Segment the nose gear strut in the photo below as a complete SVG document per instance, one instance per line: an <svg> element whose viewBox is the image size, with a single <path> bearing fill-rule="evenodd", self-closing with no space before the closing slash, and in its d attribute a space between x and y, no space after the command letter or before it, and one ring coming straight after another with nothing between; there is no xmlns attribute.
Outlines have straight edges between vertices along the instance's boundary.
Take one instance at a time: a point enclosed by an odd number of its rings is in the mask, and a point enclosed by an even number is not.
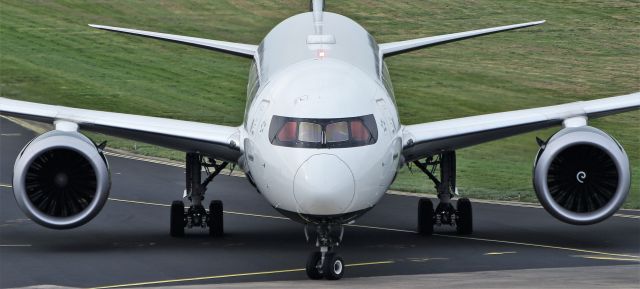
<svg viewBox="0 0 640 289"><path fill-rule="evenodd" d="M337 280L342 278L344 273L344 262L341 256L332 250L338 246L342 240L344 232L344 227L340 224L321 223L316 225L316 246L320 250L310 254L306 266L306 273L310 279L318 280L324 277L328 280ZM309 242L308 226L306 224L305 229L305 236Z"/></svg>
<svg viewBox="0 0 640 289"><path fill-rule="evenodd" d="M457 202L457 208L450 202L454 195L457 195L456 186L456 158L455 151L450 151L435 156L430 156L423 162L417 160L413 162L434 184L438 194L439 203L434 211L433 205L429 199L425 198L420 199L418 207L418 232L423 235L431 235L433 232L433 226L439 226L446 225L455 226L458 234L471 234L473 230L472 221L472 210L470 201L466 198L460 198ZM435 172L440 167L439 179L436 177Z"/></svg>

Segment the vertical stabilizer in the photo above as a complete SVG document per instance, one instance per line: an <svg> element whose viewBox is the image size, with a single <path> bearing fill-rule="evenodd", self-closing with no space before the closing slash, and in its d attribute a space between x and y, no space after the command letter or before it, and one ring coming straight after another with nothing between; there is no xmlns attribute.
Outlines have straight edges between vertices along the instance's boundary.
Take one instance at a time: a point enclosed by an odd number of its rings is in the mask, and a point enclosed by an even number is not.
<svg viewBox="0 0 640 289"><path fill-rule="evenodd" d="M323 16L324 2L323 0L312 0L311 5L313 16L314 21L315 33L317 35L322 35Z"/></svg>
<svg viewBox="0 0 640 289"><path fill-rule="evenodd" d="M313 16L314 26L314 34L307 37L307 44L315 45L316 44L335 44L335 37L332 35L327 35L323 33L323 26L324 0L311 0L311 8Z"/></svg>

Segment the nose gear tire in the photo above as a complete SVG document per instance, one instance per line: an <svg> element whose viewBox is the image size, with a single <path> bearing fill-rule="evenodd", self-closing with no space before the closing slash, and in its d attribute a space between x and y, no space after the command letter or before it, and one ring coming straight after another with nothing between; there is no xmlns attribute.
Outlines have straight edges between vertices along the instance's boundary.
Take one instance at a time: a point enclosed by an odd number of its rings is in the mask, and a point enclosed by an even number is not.
<svg viewBox="0 0 640 289"><path fill-rule="evenodd" d="M313 280L318 280L322 278L323 276L322 272L320 270L319 265L321 258L321 252L314 252L312 253L311 253L307 260L306 268L306 272L308 277Z"/></svg>
<svg viewBox="0 0 640 289"><path fill-rule="evenodd" d="M323 266L323 271L324 277L328 280L338 280L342 278L344 273L344 262L341 256L333 252L328 252L325 256L325 260Z"/></svg>

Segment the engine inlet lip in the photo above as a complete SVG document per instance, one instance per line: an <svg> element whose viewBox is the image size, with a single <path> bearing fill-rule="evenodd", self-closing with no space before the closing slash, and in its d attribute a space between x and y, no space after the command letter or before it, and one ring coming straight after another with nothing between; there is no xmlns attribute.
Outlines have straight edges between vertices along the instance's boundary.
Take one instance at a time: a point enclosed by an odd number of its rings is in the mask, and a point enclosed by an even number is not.
<svg viewBox="0 0 640 289"><path fill-rule="evenodd" d="M576 225L587 225L597 223L613 215L621 206L625 199L630 186L630 175L624 173L629 171L629 165L627 156L624 150L618 144L615 140L597 129L590 127L584 127L583 130L576 131L568 133L550 141L536 162L533 180L536 194L543 207L551 214L555 217L564 222ZM547 179L547 173L552 162L557 155L563 151L575 145L589 145L594 146L602 150L612 159L618 172L618 183L617 188L613 196L606 205L594 211L585 213L579 213L568 210L554 200L549 189ZM570 134L572 137L566 137Z"/></svg>
<svg viewBox="0 0 640 289"><path fill-rule="evenodd" d="M61 134L56 131L52 131L38 137L27 146L22 155L19 156L14 166L13 186L14 196L21 210L33 221L43 226L54 229L67 229L77 227L82 225L94 218L104 205L108 197L110 186L110 179L109 172L105 162L105 166L96 165L93 160L103 160L99 153L92 142L82 135L78 133L67 134ZM44 152L55 149L62 149L71 150L79 154L83 157L91 164L96 176L96 191L94 197L89 205L76 215L65 217L56 217L40 211L31 201L24 186L29 166ZM108 178L100 178L101 175Z"/></svg>

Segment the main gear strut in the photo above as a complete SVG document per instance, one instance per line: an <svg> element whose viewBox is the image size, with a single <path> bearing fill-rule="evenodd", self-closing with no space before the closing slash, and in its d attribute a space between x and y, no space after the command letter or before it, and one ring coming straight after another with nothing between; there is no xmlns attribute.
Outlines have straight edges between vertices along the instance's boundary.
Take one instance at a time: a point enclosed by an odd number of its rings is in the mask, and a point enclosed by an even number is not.
<svg viewBox="0 0 640 289"><path fill-rule="evenodd" d="M190 201L191 205L185 210L183 201L179 200L173 202L171 208L171 219L170 234L175 237L184 235L184 228L200 227L202 228L209 227L209 233L213 236L219 236L223 235L223 206L221 200L215 200L211 201L208 212L203 206L204 194L208 185L228 164L227 162L219 162L215 160L201 155L197 153L186 153L186 188L183 196ZM204 181L201 180L202 174L202 168L204 168L207 175Z"/></svg>
<svg viewBox="0 0 640 289"><path fill-rule="evenodd" d="M437 191L437 195L439 202L434 212L432 201L426 198L422 198L419 202L418 209L418 233L425 235L431 235L433 232L433 226L440 226L445 225L456 226L457 232L461 234L468 234L472 233L472 214L470 201L466 198L460 198L455 209L451 201L454 195L457 195L456 182L456 159L455 150L437 155L427 157L425 161L417 160L413 162L434 184ZM435 174L439 166L439 179Z"/></svg>

